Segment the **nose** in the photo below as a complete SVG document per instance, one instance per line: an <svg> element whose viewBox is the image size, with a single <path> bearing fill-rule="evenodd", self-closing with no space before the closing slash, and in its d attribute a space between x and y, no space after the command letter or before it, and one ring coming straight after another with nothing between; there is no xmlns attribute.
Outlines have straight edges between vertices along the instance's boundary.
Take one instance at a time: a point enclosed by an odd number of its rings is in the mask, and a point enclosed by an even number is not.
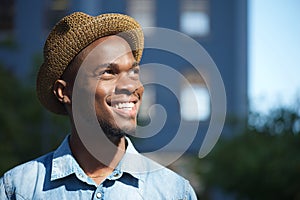
<svg viewBox="0 0 300 200"><path fill-rule="evenodd" d="M125 94L130 95L135 92L138 88L142 87L142 85L139 79L134 79L131 77L125 74L122 74L117 81L115 91L116 94Z"/></svg>

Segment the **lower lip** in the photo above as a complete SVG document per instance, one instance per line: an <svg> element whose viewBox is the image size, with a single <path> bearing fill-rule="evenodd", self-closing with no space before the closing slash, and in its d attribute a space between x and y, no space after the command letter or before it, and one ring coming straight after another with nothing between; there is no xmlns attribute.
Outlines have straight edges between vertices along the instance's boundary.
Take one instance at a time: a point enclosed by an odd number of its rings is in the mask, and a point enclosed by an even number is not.
<svg viewBox="0 0 300 200"><path fill-rule="evenodd" d="M134 105L134 106L131 110L119 109L112 107L114 111L115 112L120 115L126 118L135 118L136 116L136 105Z"/></svg>

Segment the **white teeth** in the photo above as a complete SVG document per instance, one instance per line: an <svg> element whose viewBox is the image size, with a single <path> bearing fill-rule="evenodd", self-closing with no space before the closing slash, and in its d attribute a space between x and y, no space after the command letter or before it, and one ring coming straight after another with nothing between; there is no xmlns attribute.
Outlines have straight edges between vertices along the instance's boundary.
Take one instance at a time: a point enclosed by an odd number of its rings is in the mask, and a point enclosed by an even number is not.
<svg viewBox="0 0 300 200"><path fill-rule="evenodd" d="M114 105L113 107L118 109L131 110L132 110L133 106L134 108L134 103L130 102L125 102L127 103L119 103Z"/></svg>

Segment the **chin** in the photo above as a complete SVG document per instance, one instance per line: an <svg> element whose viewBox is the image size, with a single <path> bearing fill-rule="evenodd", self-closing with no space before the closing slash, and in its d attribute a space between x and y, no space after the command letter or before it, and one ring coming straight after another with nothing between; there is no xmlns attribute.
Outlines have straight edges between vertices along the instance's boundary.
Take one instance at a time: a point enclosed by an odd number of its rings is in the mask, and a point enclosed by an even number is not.
<svg viewBox="0 0 300 200"><path fill-rule="evenodd" d="M105 135L109 138L121 138L127 135L135 135L136 130L136 126L130 125L125 125L121 127L116 126L118 125L113 125L102 120L103 121L99 121L101 127Z"/></svg>

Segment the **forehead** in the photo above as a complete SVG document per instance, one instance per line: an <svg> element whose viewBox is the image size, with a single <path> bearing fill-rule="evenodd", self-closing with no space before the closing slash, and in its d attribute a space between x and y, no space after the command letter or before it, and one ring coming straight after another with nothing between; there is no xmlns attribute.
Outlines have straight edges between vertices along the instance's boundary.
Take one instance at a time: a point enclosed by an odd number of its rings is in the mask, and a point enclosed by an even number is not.
<svg viewBox="0 0 300 200"><path fill-rule="evenodd" d="M129 45L126 40L118 36L114 35L110 36L107 36L99 39L95 41L88 46L81 52L77 55L82 59L86 59L87 57L91 58L95 55L98 59L107 60L105 61L114 60L121 56L131 52L132 51Z"/></svg>
<svg viewBox="0 0 300 200"><path fill-rule="evenodd" d="M126 55L126 54L130 53L133 59L134 59L131 48L130 47L127 41L121 37L116 35L111 35L113 36L108 36L100 38L95 41L82 50L72 61L69 66L66 70L63 75L63 77L70 76L74 76L74 72L76 74L79 69L79 68L83 63L87 64L91 66L95 66L108 63L111 63L122 56Z"/></svg>

